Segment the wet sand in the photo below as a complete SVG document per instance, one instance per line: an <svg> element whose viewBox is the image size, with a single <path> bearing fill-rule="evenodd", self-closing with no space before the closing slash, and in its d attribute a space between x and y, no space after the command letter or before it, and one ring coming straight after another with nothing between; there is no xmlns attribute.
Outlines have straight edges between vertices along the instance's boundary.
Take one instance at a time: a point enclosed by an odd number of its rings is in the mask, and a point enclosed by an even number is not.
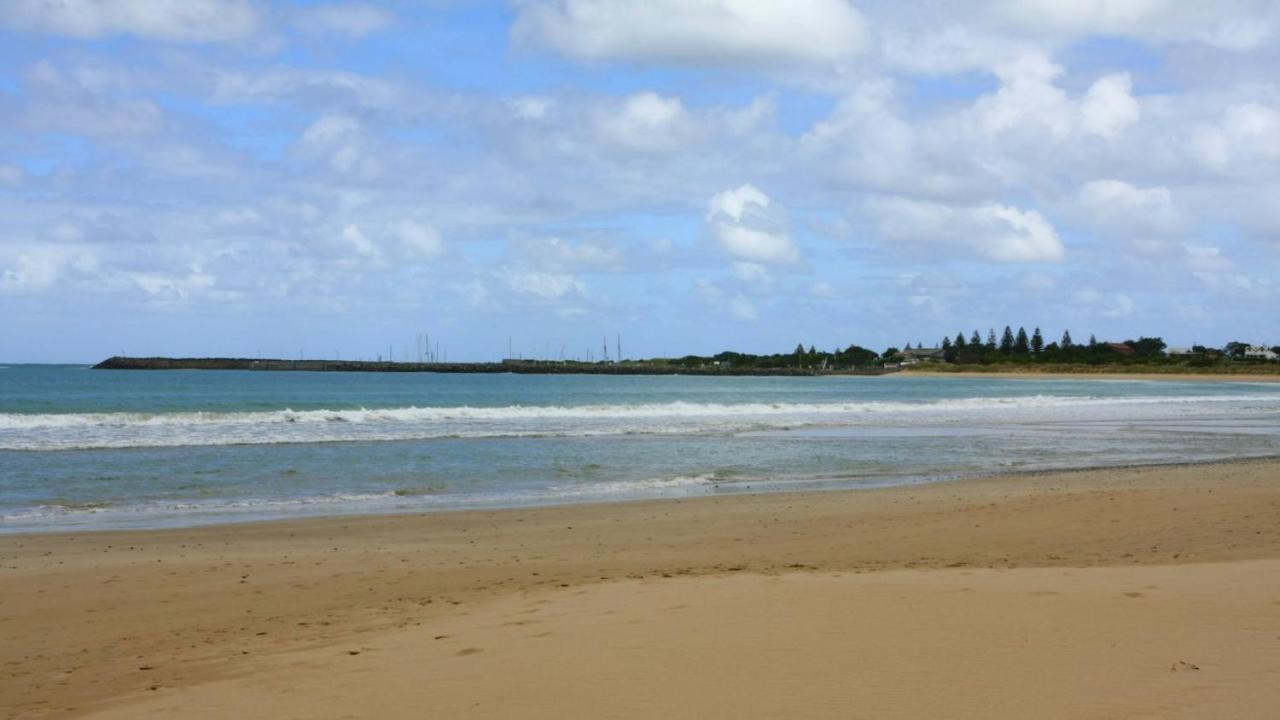
<svg viewBox="0 0 1280 720"><path fill-rule="evenodd" d="M323 519L159 531L0 536L0 715L19 717L905 717L1268 717L1280 703L1280 461L1262 461L1014 476L891 489L745 496L504 511Z"/></svg>

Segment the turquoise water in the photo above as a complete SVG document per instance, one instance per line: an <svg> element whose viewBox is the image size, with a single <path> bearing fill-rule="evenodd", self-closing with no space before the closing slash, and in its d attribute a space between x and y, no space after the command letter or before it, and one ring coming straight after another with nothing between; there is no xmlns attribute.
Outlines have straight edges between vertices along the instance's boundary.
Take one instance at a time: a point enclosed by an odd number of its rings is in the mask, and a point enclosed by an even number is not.
<svg viewBox="0 0 1280 720"><path fill-rule="evenodd" d="M873 486L1013 470L1192 461L1280 454L1280 384L1231 383L882 377L767 378L390 374L223 371L94 371L78 366L11 366L0 369L0 531L163 526L322 514L494 507L772 490Z"/></svg>

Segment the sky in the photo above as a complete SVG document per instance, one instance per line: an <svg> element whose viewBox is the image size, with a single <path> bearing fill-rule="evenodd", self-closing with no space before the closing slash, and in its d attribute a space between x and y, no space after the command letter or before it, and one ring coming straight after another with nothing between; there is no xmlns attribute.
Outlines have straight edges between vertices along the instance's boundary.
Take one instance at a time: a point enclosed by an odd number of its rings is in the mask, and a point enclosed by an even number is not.
<svg viewBox="0 0 1280 720"><path fill-rule="evenodd" d="M630 357L860 345L878 349L1007 326L1115 340L1158 334L1172 345L1280 342L1280 2L1241 0L974 0L967 2L868 0L554 0L385 2L270 2L266 0L0 0L0 362L92 362L110 355L414 358L424 333L452 360L601 356L604 340Z"/></svg>

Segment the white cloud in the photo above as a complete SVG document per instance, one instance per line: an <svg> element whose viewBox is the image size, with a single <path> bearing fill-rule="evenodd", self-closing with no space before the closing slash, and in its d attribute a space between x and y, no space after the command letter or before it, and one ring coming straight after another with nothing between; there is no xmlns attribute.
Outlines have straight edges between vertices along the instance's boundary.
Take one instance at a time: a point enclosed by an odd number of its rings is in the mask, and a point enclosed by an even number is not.
<svg viewBox="0 0 1280 720"><path fill-rule="evenodd" d="M1077 290L1072 296L1073 302L1077 305L1085 307L1096 312L1103 317L1116 318L1129 317L1137 311L1137 305L1131 297L1124 293L1106 293L1092 286L1085 286Z"/></svg>
<svg viewBox="0 0 1280 720"><path fill-rule="evenodd" d="M340 115L327 115L317 120L304 131L297 144L304 156L323 159L333 169L345 175L353 175L367 179L378 177L382 171L382 165L378 158L369 151L361 123L354 118Z"/></svg>
<svg viewBox="0 0 1280 720"><path fill-rule="evenodd" d="M783 227L776 213L771 211L771 200L760 190L748 183L737 188L718 193L709 200L706 218L715 238L725 250L738 259L756 263L775 264L796 262L799 258L799 251Z"/></svg>
<svg viewBox="0 0 1280 720"><path fill-rule="evenodd" d="M799 140L799 151L807 167L845 188L875 191L912 198L944 198L954 202L1000 201L1011 188L1056 194L1079 185L1078 173L1097 174L1097 166L1133 166L1151 162L1181 163L1185 150L1153 147L1177 129L1188 108L1174 107L1164 98L1157 100L1157 109L1144 124L1144 107L1133 95L1128 73L1115 73L1098 78L1084 93L1071 94L1058 84L1066 70L1040 51L1022 55L995 68L997 87L968 101L949 101L923 111L900 99L894 82L884 78L864 81L839 101L827 117L815 123Z"/></svg>
<svg viewBox="0 0 1280 720"><path fill-rule="evenodd" d="M775 263L794 262L798 257L798 252L790 238L783 233L718 222L714 227L716 236L724 248L732 255L758 262Z"/></svg>
<svg viewBox="0 0 1280 720"><path fill-rule="evenodd" d="M1115 293L1102 310L1103 315L1109 317L1127 317L1133 315L1137 309L1137 305L1131 297L1123 293Z"/></svg>
<svg viewBox="0 0 1280 720"><path fill-rule="evenodd" d="M17 294L37 293L55 288L64 277L70 274L86 274L95 272L100 264L96 255L90 248L52 244L44 244L17 249L13 256L7 259L0 255L0 291Z"/></svg>
<svg viewBox="0 0 1280 720"><path fill-rule="evenodd" d="M752 213L760 213L766 211L770 203L770 199L762 191L750 184L745 184L737 188L724 191L713 196L708 204L708 219L712 219L719 215L723 215L735 222L742 222L745 217L749 218Z"/></svg>
<svg viewBox="0 0 1280 720"><path fill-rule="evenodd" d="M734 275L742 282L756 285L767 286L773 284L773 279L767 267L758 263L748 262L735 262L733 266Z"/></svg>
<svg viewBox="0 0 1280 720"><path fill-rule="evenodd" d="M326 116L317 120L305 130L301 138L302 143L319 146L333 145L358 132L361 124L353 118L338 116Z"/></svg>
<svg viewBox="0 0 1280 720"><path fill-rule="evenodd" d="M551 271L561 272L584 271L618 271L625 268L625 259L619 249L601 240L588 240L575 243L558 237L522 238L511 243L513 254L524 264Z"/></svg>
<svg viewBox="0 0 1280 720"><path fill-rule="evenodd" d="M362 2L322 4L301 8L296 11L295 22L303 29L310 32L337 34L355 38L359 38L386 29L394 19L390 14L374 5Z"/></svg>
<svg viewBox="0 0 1280 720"><path fill-rule="evenodd" d="M1063 73L1062 68L1039 53L1025 56L996 68L995 73L1002 84L995 94L982 97L974 107L983 130L990 135L1027 127L1046 130L1054 137L1060 138L1068 134L1072 126L1072 108L1065 92L1054 85L1054 80Z"/></svg>
<svg viewBox="0 0 1280 720"><path fill-rule="evenodd" d="M1061 242L1054 228L1035 210L1024 211L1008 206L992 203L975 208L972 212L984 234L974 240L990 259L1005 262L1056 262L1062 260L1065 253Z"/></svg>
<svg viewBox="0 0 1280 720"><path fill-rule="evenodd" d="M189 299L193 294L213 288L216 284L216 278L203 270L196 263L184 274L170 274L150 272L136 272L126 273L127 277L147 294L159 300L179 301Z"/></svg>
<svg viewBox="0 0 1280 720"><path fill-rule="evenodd" d="M1140 117L1140 106L1131 94L1132 82L1128 73L1116 73L1099 79L1092 85L1081 103L1082 128L1086 132L1112 139L1128 127L1137 122Z"/></svg>
<svg viewBox="0 0 1280 720"><path fill-rule="evenodd" d="M1239 270L1236 264L1217 245L1185 243L1183 247L1187 267L1200 284L1208 290L1249 301L1266 301L1272 297L1276 289L1275 281L1270 277L1253 277Z"/></svg>
<svg viewBox="0 0 1280 720"><path fill-rule="evenodd" d="M1091 181L1081 186L1077 195L1077 201L1089 222L1095 227L1105 232L1139 243L1150 240L1150 236L1166 236L1182 230L1183 221L1173 203L1171 191L1163 186L1140 188L1119 180L1104 179Z"/></svg>
<svg viewBox="0 0 1280 720"><path fill-rule="evenodd" d="M414 108L414 99L403 86L385 79L341 70L308 69L283 66L250 73L221 70L214 73L211 102L220 104L286 102L332 114L341 114L334 109L350 106L387 111L406 111Z"/></svg>
<svg viewBox="0 0 1280 720"><path fill-rule="evenodd" d="M548 300L556 300L568 297L582 297L586 295L586 286L572 275L567 273L549 273L520 270L507 270L504 275L507 285L515 291Z"/></svg>
<svg viewBox="0 0 1280 720"><path fill-rule="evenodd" d="M885 60L893 67L916 73L935 74L946 74L993 68L1034 51L1034 43L980 31L957 21L937 26L932 26L918 29L886 27L880 30L881 52ZM891 22L897 18L885 18Z"/></svg>
<svg viewBox="0 0 1280 720"><path fill-rule="evenodd" d="M828 298L835 297L837 293L834 287L825 281L816 281L809 286L809 293L815 297Z"/></svg>
<svg viewBox="0 0 1280 720"><path fill-rule="evenodd" d="M341 238L357 255L367 258L378 258L380 253L376 245L364 233L356 224L349 224L342 229Z"/></svg>
<svg viewBox="0 0 1280 720"><path fill-rule="evenodd" d="M175 42L212 42L244 39L259 30L260 19L253 4L245 0L12 0L0 6L0 24L21 30L62 35L79 38L95 38L124 34Z"/></svg>
<svg viewBox="0 0 1280 720"><path fill-rule="evenodd" d="M627 97L619 107L614 108L597 119L597 129L605 141L633 150L650 152L669 151L680 147L691 132L690 119L679 98L664 97L652 92L644 92Z"/></svg>
<svg viewBox="0 0 1280 720"><path fill-rule="evenodd" d="M410 220L404 220L397 226L397 233L402 246L409 257L419 260L430 260L438 257L444 252L444 245L439 232L431 226Z"/></svg>
<svg viewBox="0 0 1280 720"><path fill-rule="evenodd" d="M1194 271L1200 273L1212 273L1217 274L1229 272L1235 268L1235 264L1223 254L1220 247L1212 245L1188 244L1184 245L1189 267Z"/></svg>
<svg viewBox="0 0 1280 720"><path fill-rule="evenodd" d="M911 195L947 195L970 192L978 185L970 175L975 170L966 166L982 158L973 151L973 143L964 146L965 138L955 137L953 129L936 134L936 126L927 122L913 123L899 115L894 84L885 78L862 82L853 92L841 99L828 117L816 123L799 141L799 149L808 166L841 184ZM952 128L963 128L963 123L947 117Z"/></svg>
<svg viewBox="0 0 1280 720"><path fill-rule="evenodd" d="M729 134L742 136L751 133L770 120L777 114L777 103L772 97L762 96L755 98L744 108L725 111L722 115L722 125Z"/></svg>
<svg viewBox="0 0 1280 720"><path fill-rule="evenodd" d="M102 77L87 77L79 67L67 73L46 59L26 67L24 74L27 101L18 115L19 122L27 131L35 133L64 133L81 136L96 137L153 134L163 129L166 120L160 107L148 99L124 98L102 92Z"/></svg>
<svg viewBox="0 0 1280 720"><path fill-rule="evenodd" d="M1232 50L1247 50L1257 47L1272 34L1275 14L1272 4L1261 0L1222 0L1212 3L1186 2L1179 0L1014 0L996 0L990 4L989 20L1003 24L1010 30L1050 37L1066 38L1093 35L1124 36L1156 41L1172 42L1193 40Z"/></svg>
<svg viewBox="0 0 1280 720"><path fill-rule="evenodd" d="M642 3L623 0L557 0L523 4L512 32L517 39L549 47L569 56L589 60L619 60L701 66L763 66L777 64L834 63L864 52L870 38L862 15L845 0L793 0L785 4L768 0L651 0Z"/></svg>
<svg viewBox="0 0 1280 720"><path fill-rule="evenodd" d="M1229 106L1222 112L1220 120L1216 124L1199 126L1191 137L1190 153L1207 169L1218 174L1255 174L1261 171L1275 171L1280 160L1280 110L1254 101Z"/></svg>
<svg viewBox="0 0 1280 720"><path fill-rule="evenodd" d="M513 99L510 104L515 117L528 121L540 121L546 119L555 104L553 100L549 98L533 96L525 96Z"/></svg>
<svg viewBox="0 0 1280 720"><path fill-rule="evenodd" d="M1054 227L1037 211L1020 209L997 203L956 207L935 203L894 198L870 202L868 207L876 221L878 233L886 239L926 246L958 245L967 248L981 257L998 262L1059 262L1065 258L1064 247Z"/></svg>

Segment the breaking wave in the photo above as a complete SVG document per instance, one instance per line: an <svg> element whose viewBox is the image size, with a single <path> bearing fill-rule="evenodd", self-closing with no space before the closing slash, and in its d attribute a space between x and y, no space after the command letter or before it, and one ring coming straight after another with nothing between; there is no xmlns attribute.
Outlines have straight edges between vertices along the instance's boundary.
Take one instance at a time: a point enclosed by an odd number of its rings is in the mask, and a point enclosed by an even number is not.
<svg viewBox="0 0 1280 720"><path fill-rule="evenodd" d="M686 494L713 487L723 481L722 473L716 472L550 486L536 490L474 493L456 492L441 484L405 487L387 491L343 492L291 497L261 498L226 498L202 500L162 500L143 502L86 501L82 502L55 500L29 507L0 513L0 529L42 527L47 529L88 524L101 527L123 527L163 525L166 519L186 525L204 516L207 522L217 522L232 518L292 517L301 514L329 514L347 512L384 512L535 505Z"/></svg>
<svg viewBox="0 0 1280 720"><path fill-rule="evenodd" d="M1120 415L1144 419L1175 418L1227 412L1233 415L1280 411L1280 395L1270 394L1234 396L1110 397L1042 395L1023 397L984 397L912 402L880 401L813 403L707 403L685 402L569 406L411 407L228 412L0 414L0 450L56 450L101 448L403 440L409 439L650 434L722 433L814 426L847 426L965 421L1016 422L1093 419L1103 420Z"/></svg>

